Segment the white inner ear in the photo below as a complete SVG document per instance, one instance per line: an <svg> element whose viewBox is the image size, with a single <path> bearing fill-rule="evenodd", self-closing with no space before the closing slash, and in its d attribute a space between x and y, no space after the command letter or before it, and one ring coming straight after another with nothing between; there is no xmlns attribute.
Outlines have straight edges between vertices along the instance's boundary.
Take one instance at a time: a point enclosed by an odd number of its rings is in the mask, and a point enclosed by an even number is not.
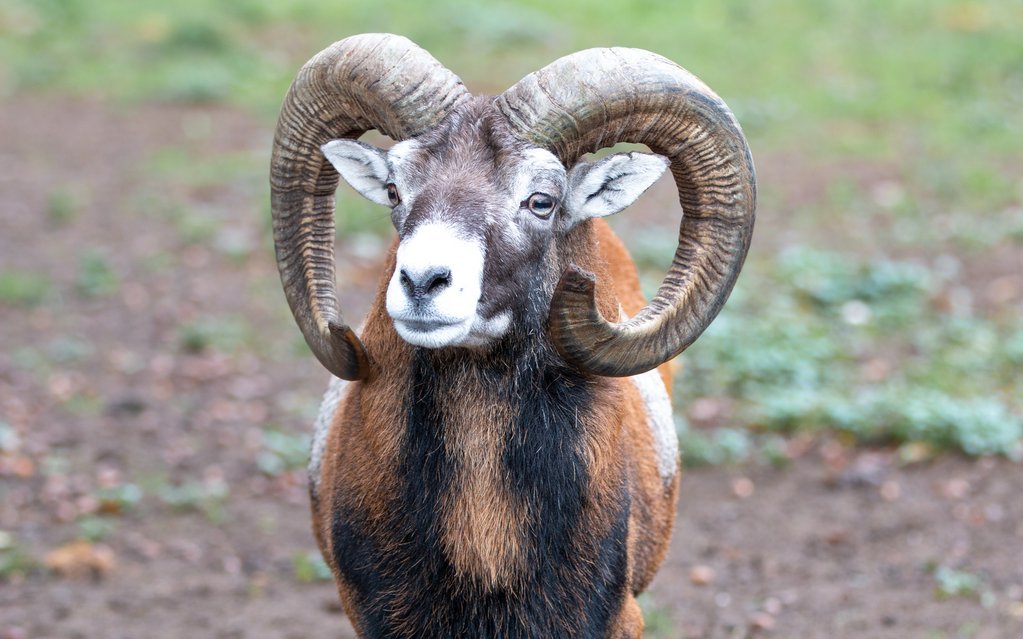
<svg viewBox="0 0 1023 639"><path fill-rule="evenodd" d="M321 150L343 179L347 182L358 192L369 200L390 207L386 186L389 174L389 169L386 159L386 152L364 143L347 139L337 139L329 142L321 146Z"/></svg>
<svg viewBox="0 0 1023 639"><path fill-rule="evenodd" d="M569 194L565 204L567 211L573 222L615 214L630 205L660 177L669 164L667 159L658 155L634 152L610 155L594 163L578 163L569 173Z"/></svg>

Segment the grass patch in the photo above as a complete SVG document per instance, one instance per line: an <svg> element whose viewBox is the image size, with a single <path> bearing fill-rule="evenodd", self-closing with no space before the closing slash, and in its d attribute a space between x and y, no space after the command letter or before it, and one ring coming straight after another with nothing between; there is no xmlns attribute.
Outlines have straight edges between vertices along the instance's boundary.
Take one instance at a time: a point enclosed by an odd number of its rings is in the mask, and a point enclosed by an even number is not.
<svg viewBox="0 0 1023 639"><path fill-rule="evenodd" d="M202 514L212 523L221 523L227 519L226 503L229 495L229 488L225 481L219 480L189 481L179 484L165 484L158 486L157 495L162 503L176 510L183 512L198 512Z"/></svg>
<svg viewBox="0 0 1023 639"><path fill-rule="evenodd" d="M98 250L93 249L86 252L79 261L78 271L75 281L75 287L79 294L85 297L92 298L105 297L116 293L120 285L120 279L109 263L105 254Z"/></svg>
<svg viewBox="0 0 1023 639"><path fill-rule="evenodd" d="M762 215L785 219L795 237L852 237L875 252L978 254L1023 245L1023 193L1017 176L1023 135L1023 9L1017 1L908 0L900 3L778 0L692 4L630 0L601 4L570 0L554 5L536 0L498 0L483 7L452 0L416 5L389 0L343 2L234 0L226 3L86 0L0 0L0 55L9 69L1 81L7 92L48 90L124 101L157 100L229 103L273 118L298 67L329 42L358 32L388 31L406 34L463 77L473 90L499 91L551 59L586 47L617 45L649 48L685 65L723 96L746 129L756 156L769 149L802 158L805 171L826 160L841 167L822 176L820 194L785 209L784 185L762 183ZM687 366L676 395L685 408L701 397L728 397L738 409L723 435L686 434L690 458L725 461L777 446L777 434L832 428L870 442L916 442L978 454L1018 455L1023 407L1023 322L1011 308L986 313L973 308L971 287L942 256L925 260L867 259L836 251L793 249L771 259L751 260L725 311L686 356ZM207 157L173 146L151 156L144 168L175 190L207 201L227 184L266 196L265 156L247 154ZM265 240L225 232L231 226L212 205L203 210L172 198L140 202L139 208L170 219L184 242L205 242L232 259L242 260ZM251 327L230 318L202 318L180 328L179 343L186 352L252 347ZM346 239L391 233L387 212L342 187L338 195L337 233ZM41 275L0 272L0 304L31 306L45 301L51 284ZM119 280L104 256L91 252L81 260L76 288L88 298L116 292ZM51 192L43 212L56 222L72 221L81 207L69 191ZM186 139L209 137L209 122L197 115L182 126ZM663 272L643 245L635 253L655 284ZM154 272L173 267L173 256L157 254L144 265ZM856 169L894 168L865 178Z"/></svg>
<svg viewBox="0 0 1023 639"><path fill-rule="evenodd" d="M942 565L936 567L934 571L934 578L936 583L935 596L942 600L959 597L977 600L986 608L992 607L996 602L996 596L984 579L979 575L963 570L956 569Z"/></svg>
<svg viewBox="0 0 1023 639"><path fill-rule="evenodd" d="M56 225L65 225L71 222L76 216L80 206L74 194L66 190L59 189L50 192L47 197L46 208L46 212L48 219Z"/></svg>
<svg viewBox="0 0 1023 639"><path fill-rule="evenodd" d="M111 517L103 516L94 516L90 515L77 520L78 537L93 543L102 541L108 538L116 532L117 526L117 521Z"/></svg>
<svg viewBox="0 0 1023 639"><path fill-rule="evenodd" d="M11 534L0 530L0 582L9 581L19 581L29 574L42 568L41 563L25 549L17 543Z"/></svg>
<svg viewBox="0 0 1023 639"><path fill-rule="evenodd" d="M1 53L11 66L8 82L14 89L52 87L119 98L234 102L272 115L298 66L326 44L353 33L387 31L408 35L475 86L497 91L555 57L587 47L616 45L649 48L683 64L702 77L731 103L750 134L783 140L798 132L841 152L882 156L904 140L951 157L964 141L1012 154L1023 130L1020 31L1023 27L1023 10L1011 0L966 4L956 0L910 0L899 3L846 3L830 0L809 4L795 0L770 0L754 4L732 1L699 5L631 0L600 5L574 0L553 5L537 0L500 1L478 6L455 0L416 5L390 0L331 3L297 0L267 5L256 0L241 0L213 5L192 0L173 3L66 0L6 0L0 5Z"/></svg>
<svg viewBox="0 0 1023 639"><path fill-rule="evenodd" d="M800 249L750 267L726 308L686 356L686 371L676 389L679 405L690 409L700 397L730 397L741 407L732 425L750 433L795 433L828 429L843 432L866 444L920 442L973 455L999 454L1019 459L1023 453L1023 382L1017 373L1023 357L1023 320L1011 314L998 320L939 303L964 284L956 277L921 262L858 259L839 253ZM692 460L716 463L733 461L748 446L729 428L710 438L689 434L682 439Z"/></svg>
<svg viewBox="0 0 1023 639"><path fill-rule="evenodd" d="M209 350L218 350L224 352L234 352L248 345L252 344L255 338L251 325L247 322L239 318L225 317L203 317L183 324L178 331L178 340L182 350L189 353L199 353Z"/></svg>
<svg viewBox="0 0 1023 639"><path fill-rule="evenodd" d="M0 271L0 304L27 307L35 306L41 304L49 296L51 285L50 280L44 275L38 273L19 271L6 271Z"/></svg>
<svg viewBox="0 0 1023 639"><path fill-rule="evenodd" d="M292 560L293 573L297 581L304 583L329 582L333 580L332 572L323 559L319 552L311 551L302 551L294 554Z"/></svg>
<svg viewBox="0 0 1023 639"><path fill-rule="evenodd" d="M667 609L654 603L649 594L645 593L640 595L637 599L643 613L645 627L644 636L654 639L669 639L678 637L678 630L672 620Z"/></svg>
<svg viewBox="0 0 1023 639"><path fill-rule="evenodd" d="M274 429L267 429L262 432L262 449L256 460L260 471L269 476L276 477L285 473L305 468L308 462L311 439L308 434L303 433L293 434Z"/></svg>

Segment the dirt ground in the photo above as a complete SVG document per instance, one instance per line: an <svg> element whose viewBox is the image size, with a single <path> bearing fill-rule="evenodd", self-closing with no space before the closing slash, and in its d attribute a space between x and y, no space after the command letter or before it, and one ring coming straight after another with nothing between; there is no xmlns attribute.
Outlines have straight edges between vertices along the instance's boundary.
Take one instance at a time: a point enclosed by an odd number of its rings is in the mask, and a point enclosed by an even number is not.
<svg viewBox="0 0 1023 639"><path fill-rule="evenodd" d="M353 637L329 581L300 579L295 559L316 551L309 527L304 472L299 468L269 469L260 463L267 429L297 436L308 431L326 375L303 349L281 294L267 238L264 167L272 130L264 123L225 108L106 105L38 95L7 100L0 118L0 258L4 270L41 275L50 292L32 304L0 303L0 420L9 427L0 458L0 550L10 556L15 545L29 568L0 573L0 639L185 637L244 638ZM903 466L891 451L847 449L833 441L793 442L791 467L779 469L756 465L694 469L685 474L672 551L644 602L651 637L1023 637L1023 467L1000 460L949 457ZM373 278L373 242L363 239L340 257L347 303L357 317ZM259 166L259 173L223 179L221 168ZM777 178L769 158L759 158L761 179ZM198 491L190 496L172 490L184 485ZM137 502L122 490L137 485ZM68 546L83 534L94 541Z"/></svg>

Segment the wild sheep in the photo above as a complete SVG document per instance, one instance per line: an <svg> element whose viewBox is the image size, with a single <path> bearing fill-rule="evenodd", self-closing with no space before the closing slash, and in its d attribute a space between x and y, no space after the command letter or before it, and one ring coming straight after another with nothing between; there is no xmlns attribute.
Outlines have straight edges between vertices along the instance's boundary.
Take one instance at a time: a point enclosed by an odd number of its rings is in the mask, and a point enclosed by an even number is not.
<svg viewBox="0 0 1023 639"><path fill-rule="evenodd" d="M677 444L671 413L668 361L694 341L719 311L734 284L751 240L756 195L753 162L738 124L722 100L686 70L646 50L590 49L557 60L496 97L473 97L450 71L404 37L376 34L343 39L311 59L300 71L285 100L275 136L271 172L273 224L278 266L290 307L314 354L335 377L323 402L310 468L313 530L359 636L370 638L636 638L644 624L635 596L649 584L669 545L678 485ZM335 292L333 197L341 174L363 196L390 208L397 238L360 337L344 321ZM675 258L653 301L645 303L632 259L601 217L618 212L639 196L670 164L684 213ZM580 156L620 142L645 143L655 154L623 153L587 163ZM387 152L354 140L374 128L399 142Z"/></svg>

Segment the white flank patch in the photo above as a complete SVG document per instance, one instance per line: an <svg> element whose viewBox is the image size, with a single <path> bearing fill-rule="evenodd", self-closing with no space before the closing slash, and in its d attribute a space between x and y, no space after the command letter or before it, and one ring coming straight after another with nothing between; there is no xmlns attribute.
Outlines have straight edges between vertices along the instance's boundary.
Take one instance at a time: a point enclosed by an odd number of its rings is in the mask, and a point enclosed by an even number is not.
<svg viewBox="0 0 1023 639"><path fill-rule="evenodd" d="M314 492L318 491L318 487L320 475L320 468L330 427L344 393L348 385L347 381L332 376L330 382L321 402L320 408L314 426L314 436L308 469L310 479Z"/></svg>
<svg viewBox="0 0 1023 639"><path fill-rule="evenodd" d="M660 475L665 482L672 480L677 472L678 456L679 452L678 437L675 427L671 402L658 370L654 369L643 374L631 377L644 402L653 439Z"/></svg>

